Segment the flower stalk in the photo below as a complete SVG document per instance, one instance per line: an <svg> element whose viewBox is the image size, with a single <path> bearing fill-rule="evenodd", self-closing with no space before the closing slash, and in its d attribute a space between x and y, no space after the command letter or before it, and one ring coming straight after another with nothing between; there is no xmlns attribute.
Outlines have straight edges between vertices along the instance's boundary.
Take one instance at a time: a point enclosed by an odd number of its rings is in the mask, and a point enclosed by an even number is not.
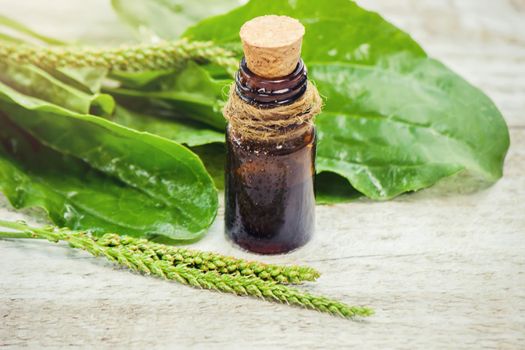
<svg viewBox="0 0 525 350"><path fill-rule="evenodd" d="M105 68L109 71L122 72L132 72L166 70L179 70L189 61L200 63L213 63L226 68L230 71L236 70L237 62L233 52L217 46L210 42L188 41L184 39L176 42L163 42L156 44L144 44L132 46L125 46L118 48L86 48L71 46L50 46L46 47L16 44L0 40L0 61L9 61L19 64L32 64L47 70L64 67L73 68L92 67Z"/></svg>
<svg viewBox="0 0 525 350"><path fill-rule="evenodd" d="M114 247L122 246L129 250L141 254L145 254L157 259L166 261L175 266L180 265L198 269L204 272L211 271L215 271L223 274L249 276L253 276L262 280L273 281L285 284L298 284L304 281L314 281L320 276L319 272L312 268L307 266L282 266L251 261L240 259L211 252L200 251L154 243L145 239L139 239L127 236L120 236L116 234L106 234L99 238L93 238L100 245Z"/></svg>
<svg viewBox="0 0 525 350"><path fill-rule="evenodd" d="M126 236L119 236L115 234L107 234L99 238L93 237L83 232L74 231L50 227L34 228L20 222L10 222L0 220L0 226L18 231L16 232L0 232L0 238L43 238L52 242L67 241L71 247L84 250L95 256L102 256L119 265L134 271L174 281L197 288L207 289L283 303L327 313L346 318L363 317L372 315L373 311L367 307L350 306L338 301L326 297L313 295L280 283L279 279L264 279L255 273L245 274L239 269L241 264L245 264L244 268L254 270L260 267L263 271L269 266L274 269L279 266L246 261L228 257L224 257L219 254L193 251L168 246ZM199 267L205 262L215 264L220 261L226 262L234 262L237 269L235 274L221 268L205 270ZM280 273L275 276L287 276L293 271L316 271L306 267L281 267ZM183 257L181 261L167 257L179 254ZM200 265L195 262L196 258L204 259ZM190 258L194 260L186 264L183 260ZM292 282L287 279L284 283Z"/></svg>

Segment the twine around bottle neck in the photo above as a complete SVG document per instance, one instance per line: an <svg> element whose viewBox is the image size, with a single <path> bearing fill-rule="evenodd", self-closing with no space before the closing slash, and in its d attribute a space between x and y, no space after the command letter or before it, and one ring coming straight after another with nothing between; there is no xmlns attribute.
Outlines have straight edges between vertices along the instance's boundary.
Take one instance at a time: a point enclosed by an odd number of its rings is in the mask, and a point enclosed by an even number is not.
<svg viewBox="0 0 525 350"><path fill-rule="evenodd" d="M241 138L258 141L278 142L299 136L308 131L313 125L314 117L321 112L322 101L316 88L307 78L307 72L303 62L299 61L295 70L288 76L275 79L265 79L250 72L243 58L235 80L230 89L229 98L223 110L224 115L236 135Z"/></svg>

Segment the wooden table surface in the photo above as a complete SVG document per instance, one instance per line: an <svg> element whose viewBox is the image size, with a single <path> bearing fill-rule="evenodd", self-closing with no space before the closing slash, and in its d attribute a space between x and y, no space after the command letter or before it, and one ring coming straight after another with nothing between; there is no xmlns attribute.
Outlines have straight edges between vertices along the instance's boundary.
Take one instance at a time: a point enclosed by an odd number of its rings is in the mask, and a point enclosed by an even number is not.
<svg viewBox="0 0 525 350"><path fill-rule="evenodd" d="M363 0L361 5L379 12L412 35L432 55L440 59L488 94L502 111L509 125L512 145L506 160L504 177L490 188L473 192L462 186L461 178L443 181L433 188L382 203L361 200L349 204L317 207L318 226L316 238L303 249L288 255L264 258L251 256L229 245L222 235L222 210L208 235L193 247L280 263L308 263L324 273L317 283L306 285L306 289L338 298L350 303L369 305L377 311L376 315L366 321L352 322L314 312L266 302L194 289L117 269L104 261L64 246L32 241L0 241L0 348L79 346L89 348L166 348L181 347L214 348L349 348L403 348L407 349L480 348L525 349L525 2L521 0L401 0ZM119 27L107 1L53 0L46 1L0 0L0 13L19 19L42 32L64 38L117 41L130 34ZM39 211L14 212L4 197L0 197L0 219L43 218Z"/></svg>

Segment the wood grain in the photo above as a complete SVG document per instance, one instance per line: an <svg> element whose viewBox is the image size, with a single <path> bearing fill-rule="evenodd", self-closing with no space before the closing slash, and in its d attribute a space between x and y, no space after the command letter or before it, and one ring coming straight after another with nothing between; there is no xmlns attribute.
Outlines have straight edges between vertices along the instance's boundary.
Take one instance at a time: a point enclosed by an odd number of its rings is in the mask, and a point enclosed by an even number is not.
<svg viewBox="0 0 525 350"><path fill-rule="evenodd" d="M466 187L462 178L444 180L433 188L380 203L364 200L342 205L318 207L317 234L313 242L299 251L284 256L257 258L270 262L310 264L324 273L318 283L305 285L306 289L340 298L350 303L371 305L378 314L364 322L352 322L309 311L190 288L132 274L64 246L30 241L0 241L0 347L15 348L23 347L154 348L192 347L199 348L345 348L353 346L369 349L379 348L424 349L462 348L525 349L525 21L525 3L517 0L483 0L415 1L361 0L363 6L377 11L413 35L430 54L442 60L492 97L505 116L511 131L511 148L506 161L504 178L489 188ZM33 26L51 35L60 34L66 38L82 37L86 30L81 23L91 26L96 37L123 38L125 31L102 32L99 26L118 27L105 0L82 2L78 0L35 2L33 10L28 14L22 1L0 0L1 13L24 20L28 15ZM222 237L222 211L209 234L194 247L233 255L256 258L229 245ZM10 219L42 217L41 213L30 211L15 214L3 196L0 200L0 217Z"/></svg>

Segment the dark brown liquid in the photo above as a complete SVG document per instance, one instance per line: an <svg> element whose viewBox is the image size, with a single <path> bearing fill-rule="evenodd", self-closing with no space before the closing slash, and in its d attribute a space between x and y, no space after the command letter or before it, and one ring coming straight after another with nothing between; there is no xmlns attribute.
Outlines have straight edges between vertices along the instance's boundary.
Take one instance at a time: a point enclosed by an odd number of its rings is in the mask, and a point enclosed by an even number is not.
<svg viewBox="0 0 525 350"><path fill-rule="evenodd" d="M227 133L227 157L225 187L225 219L226 233L233 242L248 250L263 254L276 254L291 251L305 244L313 234L315 222L315 197L314 193L315 151L316 144L314 127L301 137L281 143L270 143L248 142L239 140L229 127Z"/></svg>

